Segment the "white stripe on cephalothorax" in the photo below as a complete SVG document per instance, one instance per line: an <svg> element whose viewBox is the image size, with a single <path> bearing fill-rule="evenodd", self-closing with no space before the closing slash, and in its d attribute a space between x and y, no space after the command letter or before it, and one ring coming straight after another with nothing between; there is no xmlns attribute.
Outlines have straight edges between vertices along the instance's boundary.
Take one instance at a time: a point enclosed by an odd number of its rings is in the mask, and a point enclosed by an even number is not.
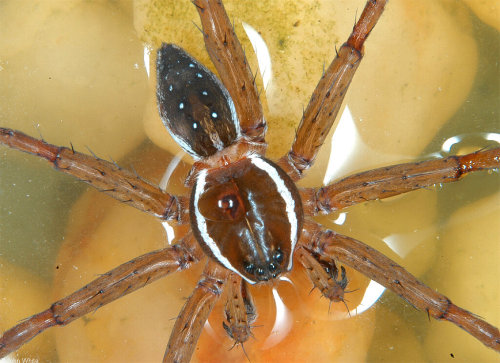
<svg viewBox="0 0 500 363"><path fill-rule="evenodd" d="M297 241L298 221L295 211L295 202L291 192L287 187L282 177L280 177L276 168L257 155L251 155L249 158L254 165L268 174L274 182L277 188L278 192L282 197L285 202L287 215L290 226L291 253L293 254ZM293 260L291 257L286 270L290 270L292 266Z"/></svg>
<svg viewBox="0 0 500 363"><path fill-rule="evenodd" d="M204 242L208 247L211 251L215 259L225 267L230 270L234 272L251 284L254 284L258 281L253 281L249 279L240 273L231 263L226 257L222 255L221 251L215 242L209 234L207 228L206 220L201 214L199 210L198 205L199 199L204 190L205 185L206 181L207 170L202 170L198 175L195 186L194 197L194 204L196 224L202 238Z"/></svg>

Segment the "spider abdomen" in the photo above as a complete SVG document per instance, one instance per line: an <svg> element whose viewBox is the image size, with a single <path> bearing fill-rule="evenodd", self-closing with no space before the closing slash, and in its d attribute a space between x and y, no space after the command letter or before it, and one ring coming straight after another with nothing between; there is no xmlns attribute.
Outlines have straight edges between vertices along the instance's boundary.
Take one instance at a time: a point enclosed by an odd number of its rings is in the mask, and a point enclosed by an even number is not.
<svg viewBox="0 0 500 363"><path fill-rule="evenodd" d="M210 156L232 144L240 136L240 129L233 102L226 89L213 73L176 45L164 43L157 53L157 96L160 115L163 122L172 136L183 149L194 157L198 158Z"/></svg>
<svg viewBox="0 0 500 363"><path fill-rule="evenodd" d="M269 280L277 277L280 273L291 270L292 264L292 255L302 227L303 215L301 200L295 185L285 172L269 160L253 155L224 167L202 170L197 176L191 197L190 208L191 223L196 238L206 253L227 268L237 273L250 283Z"/></svg>

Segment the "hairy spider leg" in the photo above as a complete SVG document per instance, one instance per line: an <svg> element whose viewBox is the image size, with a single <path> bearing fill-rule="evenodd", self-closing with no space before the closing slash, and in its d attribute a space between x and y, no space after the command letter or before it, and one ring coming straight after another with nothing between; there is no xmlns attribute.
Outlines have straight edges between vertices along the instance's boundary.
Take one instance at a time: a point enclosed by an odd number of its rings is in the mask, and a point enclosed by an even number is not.
<svg viewBox="0 0 500 363"><path fill-rule="evenodd" d="M314 252L337 260L344 264L354 268L373 280L384 286L403 298L418 309L426 311L429 315L438 320L448 320L469 333L488 347L500 352L500 330L472 313L453 304L450 299L422 283L402 267L376 250L361 242L325 229L315 222L307 221L304 226L301 240L301 244Z"/></svg>
<svg viewBox="0 0 500 363"><path fill-rule="evenodd" d="M386 4L385 0L368 1L348 40L338 51L334 59L320 80L312 95L309 103L303 115L290 151L278 161L278 165L282 167L295 182L303 176L304 171L311 167L333 124L336 119L345 95L363 56L363 44L382 14Z"/></svg>
<svg viewBox="0 0 500 363"><path fill-rule="evenodd" d="M218 72L219 77L229 92L234 103L239 118L241 131L244 137L255 142L264 142L265 134L267 127L254 78L242 47L235 34L234 29L228 17L221 1L205 0L196 0L192 2L197 8L202 23L204 40L209 55Z"/></svg>
<svg viewBox="0 0 500 363"><path fill-rule="evenodd" d="M170 247L148 253L127 262L105 273L85 286L64 298L52 304L50 308L38 314L32 316L10 329L4 332L0 339L0 359L27 342L46 329L55 326L63 326L107 304L172 273L187 269L204 256L202 252L191 233L190 233L178 243Z"/></svg>
<svg viewBox="0 0 500 363"><path fill-rule="evenodd" d="M135 174L118 166L114 163L81 153L77 152L72 148L55 146L44 141L29 136L19 131L6 128L0 128L0 143L15 149L35 155L45 159L51 163L56 170L71 175L104 193L120 201L164 220L174 220L181 224L187 223L189 219L187 212L189 200L184 197L171 195L163 191L158 187L142 179Z"/></svg>
<svg viewBox="0 0 500 363"><path fill-rule="evenodd" d="M388 166L355 174L321 188L304 188L299 190L303 201L304 213L310 216L321 214L327 214L346 207L371 200L382 199L419 189L428 187L441 183L456 182L469 173L473 172L500 168L500 148L484 150L460 156L451 156L446 158Z"/></svg>
<svg viewBox="0 0 500 363"><path fill-rule="evenodd" d="M231 271L226 269L218 263L209 259L201 278L192 294L188 299L183 307L181 312L176 321L169 340L163 361L166 362L187 362L190 360L206 321L215 304L222 293L224 285Z"/></svg>

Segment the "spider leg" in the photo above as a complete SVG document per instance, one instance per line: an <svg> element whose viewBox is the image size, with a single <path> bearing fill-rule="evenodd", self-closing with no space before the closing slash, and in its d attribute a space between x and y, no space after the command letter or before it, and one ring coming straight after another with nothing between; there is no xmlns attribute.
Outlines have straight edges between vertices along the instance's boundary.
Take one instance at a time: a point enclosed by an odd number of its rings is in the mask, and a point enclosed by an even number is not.
<svg viewBox="0 0 500 363"><path fill-rule="evenodd" d="M187 211L189 200L184 197L173 196L164 192L158 187L151 184L129 171L122 169L115 164L98 158L74 151L73 147L69 148L56 146L39 139L33 138L19 131L6 128L0 128L0 143L15 149L35 155L48 160L57 170L75 177L118 200L164 220L176 220L180 223L188 223L189 219Z"/></svg>
<svg viewBox="0 0 500 363"><path fill-rule="evenodd" d="M267 127L255 82L243 50L235 34L234 29L226 13L221 1L211 0L194 0L193 3L197 9L202 23L205 45L210 57L218 72L219 77L227 89L234 103L239 120L241 131L244 136L252 141L263 143Z"/></svg>
<svg viewBox="0 0 500 363"><path fill-rule="evenodd" d="M306 221L302 232L301 243L314 252L337 260L356 269L368 277L396 293L418 309L426 311L429 315L438 320L448 320L466 331L487 346L500 352L500 330L480 318L476 315L455 305L447 297L428 287L417 279L402 267L376 250L354 239L341 235L329 230L322 229L320 225L311 221Z"/></svg>
<svg viewBox="0 0 500 363"><path fill-rule="evenodd" d="M222 293L224 285L230 272L215 261L209 260L200 280L192 294L187 301L177 319L171 334L163 360L165 362L189 362L193 353L204 325L208 317L216 302Z"/></svg>
<svg viewBox="0 0 500 363"><path fill-rule="evenodd" d="M336 56L320 80L303 115L290 151L278 161L278 165L284 169L294 181L300 179L304 171L312 165L316 156L336 118L351 81L363 56L363 46L364 42L382 14L386 3L386 0L369 0L366 5L348 40L338 51Z"/></svg>
<svg viewBox="0 0 500 363"><path fill-rule="evenodd" d="M228 325L223 321L223 326L227 334L233 339L235 344L242 344L248 340L252 335L250 327L256 318L256 313L251 296L250 295L245 282L238 275L231 273L229 280L227 294L227 301L225 307L225 314Z"/></svg>
<svg viewBox="0 0 500 363"><path fill-rule="evenodd" d="M446 183L458 181L465 175L471 172L492 169L498 169L500 165L500 148L488 150L478 151L470 154L459 156L451 156L446 158L413 163L395 165L372 170L350 176L321 188L309 188L300 190L303 202L305 215L316 215L322 213L326 214L349 206L371 200L382 199L440 183Z"/></svg>
<svg viewBox="0 0 500 363"><path fill-rule="evenodd" d="M167 248L148 253L127 262L102 275L79 290L68 296L54 303L49 309L28 318L19 324L4 332L0 339L0 358L5 356L27 342L46 329L58 325L65 325L76 319L96 310L102 306L113 301L171 273L186 269L203 257L203 253L192 235L188 234L180 243Z"/></svg>
<svg viewBox="0 0 500 363"><path fill-rule="evenodd" d="M331 259L329 259L335 268L333 273L330 275L321 262L317 260L315 256L303 245L301 245L295 250L295 255L304 267L309 277L315 288L318 288L322 295L333 302L344 302L344 294L347 283L347 279L345 276L345 269L344 271L342 280L336 280L336 270L335 262Z"/></svg>

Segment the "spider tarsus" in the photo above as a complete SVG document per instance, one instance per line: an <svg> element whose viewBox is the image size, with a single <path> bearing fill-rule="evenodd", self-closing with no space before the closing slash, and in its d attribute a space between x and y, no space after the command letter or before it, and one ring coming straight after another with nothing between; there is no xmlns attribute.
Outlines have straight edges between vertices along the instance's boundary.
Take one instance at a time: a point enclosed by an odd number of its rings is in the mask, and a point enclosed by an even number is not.
<svg viewBox="0 0 500 363"><path fill-rule="evenodd" d="M330 311L331 302L342 302L346 305L344 298L345 290L348 284L348 280L346 276L346 272L344 267L340 265L341 277L339 280L338 272L339 270L334 259L324 259L321 255L311 251L307 248L301 248L298 249L297 255L299 260L304 267L309 278L313 284L313 287L309 293L310 294L317 287L321 294L320 298L324 297L330 301L328 310Z"/></svg>

